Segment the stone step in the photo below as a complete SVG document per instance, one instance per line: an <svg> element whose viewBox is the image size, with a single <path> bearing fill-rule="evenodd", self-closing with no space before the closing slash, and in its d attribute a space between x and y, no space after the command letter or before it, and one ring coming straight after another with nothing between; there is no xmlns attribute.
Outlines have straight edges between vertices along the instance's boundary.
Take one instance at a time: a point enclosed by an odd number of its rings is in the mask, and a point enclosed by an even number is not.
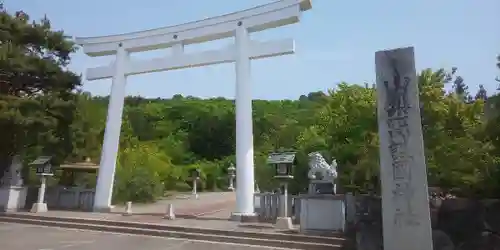
<svg viewBox="0 0 500 250"><path fill-rule="evenodd" d="M24 218L18 217L1 215L0 222L16 223L67 228L86 230L109 232L130 234L151 236L173 238L182 238L192 240L200 240L212 242L218 242L242 244L257 246L272 247L283 249L323 250L330 249L330 250L339 249L343 249L343 245L311 242L294 241L290 241L262 238L256 238L241 236L232 236L219 234L215 234L208 232L203 233L197 232L186 232L170 230L149 228L128 227L122 226L111 225L104 221L100 224L90 224L86 223L44 219L41 215L39 219L35 218Z"/></svg>
<svg viewBox="0 0 500 250"><path fill-rule="evenodd" d="M323 236L303 235L295 233L276 233L248 231L233 231L216 229L175 226L163 224L147 223L124 221L82 218L68 217L59 217L29 214L5 213L0 215L0 218L6 217L13 218L30 219L46 221L53 221L99 225L103 225L123 227L128 227L142 229L148 229L174 231L179 232L194 233L207 234L258 239L267 239L283 241L304 242L311 242L332 245L343 245L348 241L340 235L328 236Z"/></svg>

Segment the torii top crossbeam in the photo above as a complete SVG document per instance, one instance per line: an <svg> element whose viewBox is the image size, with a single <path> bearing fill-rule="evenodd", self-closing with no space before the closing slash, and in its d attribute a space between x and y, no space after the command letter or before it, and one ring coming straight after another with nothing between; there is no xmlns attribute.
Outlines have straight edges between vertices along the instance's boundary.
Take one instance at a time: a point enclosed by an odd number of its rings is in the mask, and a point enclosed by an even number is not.
<svg viewBox="0 0 500 250"><path fill-rule="evenodd" d="M232 13L183 24L142 31L116 35L93 37L76 37L76 43L84 46L84 53L90 56L103 56L116 54L117 43L122 43L124 48L130 52L139 52L170 47L175 44L181 42L185 45L205 42L229 37L233 35L235 26L239 21L243 21L249 32L254 32L299 22L300 11L306 11L312 7L311 0L281 0L249 9ZM208 31L207 26L211 26Z"/></svg>

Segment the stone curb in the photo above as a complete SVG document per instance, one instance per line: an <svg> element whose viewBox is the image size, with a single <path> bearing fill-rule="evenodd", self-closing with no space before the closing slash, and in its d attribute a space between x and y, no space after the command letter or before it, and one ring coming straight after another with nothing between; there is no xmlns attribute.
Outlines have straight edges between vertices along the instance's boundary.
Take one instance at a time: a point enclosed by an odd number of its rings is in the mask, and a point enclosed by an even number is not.
<svg viewBox="0 0 500 250"><path fill-rule="evenodd" d="M22 214L12 213L0 213L0 218L5 217L13 218L30 219L45 221L53 221L73 223L78 223L98 225L104 225L124 227L129 227L142 229L169 230L181 232L219 235L237 237L242 237L260 239L269 239L287 241L310 242L325 244L341 245L347 241L344 237L303 235L292 233L277 233L263 232L241 231L215 229L205 228L189 227L168 225L164 224L146 223L126 221L119 221L103 219L75 218L77 217L58 217L39 215Z"/></svg>
<svg viewBox="0 0 500 250"><path fill-rule="evenodd" d="M214 242L219 242L252 245L257 246L274 247L279 248L311 250L342 249L342 245L327 244L308 242L288 241L263 238L253 238L238 236L234 236L211 234L208 232L204 233L190 232L184 232L171 230L147 228L128 227L122 226L111 225L106 221L100 222L105 224L89 224L83 223L53 220L47 220L43 218L35 219L15 217L2 215L0 217L0 221L4 222L26 224L76 229L108 232L121 233L152 236L174 238L182 238L190 240L200 240Z"/></svg>

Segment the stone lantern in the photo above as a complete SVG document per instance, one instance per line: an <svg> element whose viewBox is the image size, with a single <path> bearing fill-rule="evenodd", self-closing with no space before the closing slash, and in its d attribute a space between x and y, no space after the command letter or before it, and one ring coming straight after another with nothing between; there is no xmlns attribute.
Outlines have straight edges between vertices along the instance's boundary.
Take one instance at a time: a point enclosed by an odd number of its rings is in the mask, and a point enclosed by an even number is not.
<svg viewBox="0 0 500 250"><path fill-rule="evenodd" d="M53 171L54 171L53 167L51 163L52 157L50 156L40 156L28 165L36 168L36 173L40 178L41 184L39 188L38 197L37 202L33 204L31 212L36 213L43 212L47 212L47 204L45 203L46 177L49 176L53 176Z"/></svg>
<svg viewBox="0 0 500 250"><path fill-rule="evenodd" d="M236 169L232 163L231 163L227 170L228 171L229 185L228 190L233 191L234 189L234 180L236 176Z"/></svg>
<svg viewBox="0 0 500 250"><path fill-rule="evenodd" d="M200 178L200 170L198 169L192 169L190 172L190 178L191 178L193 182L193 186L192 193L193 198L198 199L197 188L197 183Z"/></svg>
<svg viewBox="0 0 500 250"><path fill-rule="evenodd" d="M283 193L280 197L280 212L276 222L276 227L282 229L290 229L293 227L291 217L289 217L287 213L288 207L288 182L293 179L293 169L296 164L296 152L287 151L289 152L281 152L271 153L268 157L267 163L273 166L276 170L274 178L279 179L282 186Z"/></svg>

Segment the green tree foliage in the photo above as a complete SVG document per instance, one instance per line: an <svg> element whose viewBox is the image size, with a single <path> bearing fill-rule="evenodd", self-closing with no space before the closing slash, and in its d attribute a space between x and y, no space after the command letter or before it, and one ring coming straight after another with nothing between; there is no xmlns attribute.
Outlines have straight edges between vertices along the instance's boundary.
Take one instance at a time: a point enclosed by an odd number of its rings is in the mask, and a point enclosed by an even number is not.
<svg viewBox="0 0 500 250"><path fill-rule="evenodd" d="M290 186L292 193L303 192L307 186L307 153L318 150L330 161L335 158L339 166L341 188L347 191L351 190L364 191L378 188L379 158L376 106L376 88L342 83L327 93L317 92L302 96L299 100L267 101L254 99L254 125L255 171L258 185L263 190L272 190L278 186L272 178L274 170L265 163L267 153L283 148L292 148L298 152L298 165L295 170L295 179ZM205 100L177 95L171 99L146 99L138 97L127 97L122 136L129 146L122 146L122 153L130 147L146 143L155 149L154 153L138 152L143 154L168 156L168 163L156 165L168 166L167 174L160 174L161 168L154 168L164 189L189 190L192 184L188 170L196 168L201 170L200 190L214 190L227 188L226 169L234 160L234 101L221 98ZM465 195L492 195L499 190L498 169L499 143L483 116L484 100L480 98L467 102L457 96L455 91L448 93L444 90L447 84L453 84L445 70L433 71L429 69L420 72L419 79L423 133L430 185L453 189ZM106 103L97 97L89 99L87 94L81 94L87 97L78 100L95 104L85 104L93 110L103 110L99 114L100 118L94 118L95 126L88 125L89 128L97 128L92 137L102 134ZM123 175L118 170L117 178ZM117 188L117 196L122 191ZM102 135L97 142L101 143Z"/></svg>
<svg viewBox="0 0 500 250"><path fill-rule="evenodd" d="M122 149L118 158L114 190L114 201L124 202L126 201L149 202L153 201L158 197L162 195L165 188L165 181L171 177L172 173L172 166L169 157L161 153L157 147L153 144L140 142L133 145L127 146Z"/></svg>
<svg viewBox="0 0 500 250"><path fill-rule="evenodd" d="M65 69L70 61L70 53L75 51L74 44L65 40L63 31L53 31L49 20L45 17L39 21L32 21L27 14L21 11L12 14L2 9L0 13L0 131L0 176L3 175L5 169L10 163L12 155L25 152L44 153L55 155L57 160L63 160L74 150L72 126L75 108L75 96L70 92L80 85L80 77Z"/></svg>
<svg viewBox="0 0 500 250"><path fill-rule="evenodd" d="M484 101L481 97L474 101L467 101L462 97L457 98L456 88L452 93L445 93L445 85L450 82L456 86L458 82L449 80L457 70L454 69L449 73L443 70L433 71L429 69L420 72L419 81L423 132L429 179L429 185L452 189L467 195L491 195L498 190L498 165L499 161L498 146L492 136L493 130L485 131L487 124L483 115ZM341 84L334 90L329 92L327 103L316 114L316 120L310 127L306 128L298 139L298 145L303 151L324 150L324 155L336 157L339 166L341 187L354 190L376 189L379 169L375 89L356 85ZM460 80L461 88L466 90L463 80ZM306 163L299 168L307 168Z"/></svg>

